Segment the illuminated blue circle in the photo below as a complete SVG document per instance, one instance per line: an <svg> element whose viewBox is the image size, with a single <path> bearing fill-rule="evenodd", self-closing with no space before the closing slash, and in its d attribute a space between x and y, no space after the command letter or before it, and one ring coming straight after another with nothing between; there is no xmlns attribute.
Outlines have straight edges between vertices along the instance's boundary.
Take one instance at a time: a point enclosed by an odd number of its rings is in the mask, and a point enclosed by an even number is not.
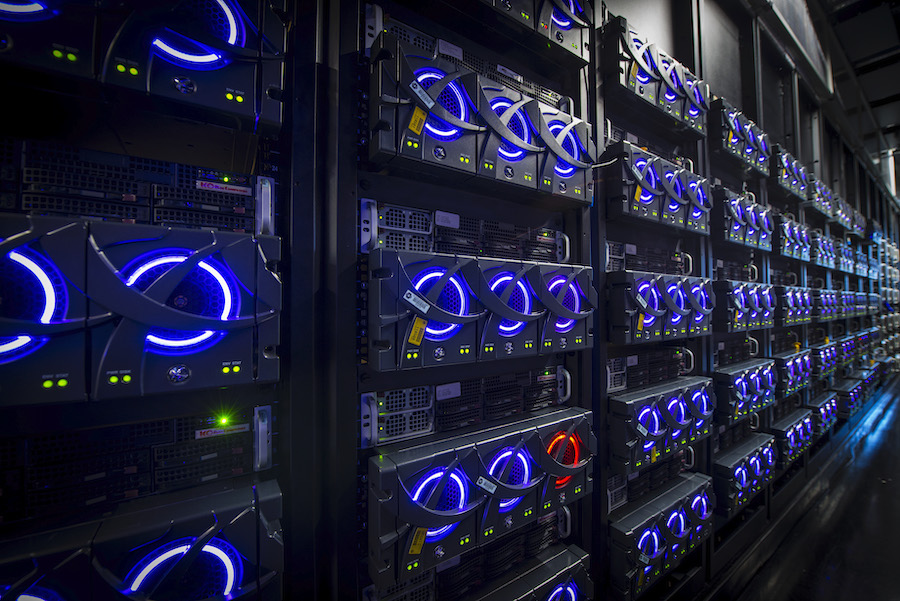
<svg viewBox="0 0 900 601"><path fill-rule="evenodd" d="M466 94L457 81L451 81L444 88L437 97L437 102L449 113L461 121L469 121L469 105ZM425 130L432 137L441 141L451 141L460 137L462 130L433 115L429 115L425 124ZM416 81L423 89L427 90L435 83L445 78L447 74L440 70L432 67L426 67L415 72Z"/></svg>
<svg viewBox="0 0 900 601"><path fill-rule="evenodd" d="M178 583L170 585L179 588L179 597L186 601L190 601L219 596L227 597L240 588L243 577L243 562L239 553L232 545L223 539L214 537L203 546L192 562L185 577ZM130 571L125 580L128 593L139 593L143 591L152 591L159 586L174 564L185 555L195 542L195 538L182 538L161 546L144 556ZM188 586L188 590L181 589Z"/></svg>
<svg viewBox="0 0 900 601"><path fill-rule="evenodd" d="M436 504L430 508L439 511L464 510L468 500L468 488L464 474L458 469L454 469L446 480L444 488ZM425 474L413 487L412 500L420 505L427 501L432 492L443 477L447 467L437 467ZM426 542L436 542L447 536L458 524L454 523L442 527L426 530Z"/></svg>

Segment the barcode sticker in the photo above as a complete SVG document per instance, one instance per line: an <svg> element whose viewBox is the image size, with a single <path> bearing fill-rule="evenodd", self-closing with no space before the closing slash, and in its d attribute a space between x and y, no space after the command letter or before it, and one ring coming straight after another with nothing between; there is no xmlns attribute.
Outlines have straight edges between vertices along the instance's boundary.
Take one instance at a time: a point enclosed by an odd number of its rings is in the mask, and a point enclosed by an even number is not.
<svg viewBox="0 0 900 601"><path fill-rule="evenodd" d="M479 476L475 483L481 488L488 492L488 493L493 494L496 492L497 486L493 483L487 480L483 476Z"/></svg>
<svg viewBox="0 0 900 601"><path fill-rule="evenodd" d="M638 364L638 355L631 355L626 358L626 366L629 367L637 366Z"/></svg>
<svg viewBox="0 0 900 601"><path fill-rule="evenodd" d="M423 299L417 294L411 290L407 290L404 294L403 299L410 305L422 314L427 314L430 307L427 301Z"/></svg>
<svg viewBox="0 0 900 601"><path fill-rule="evenodd" d="M408 339L411 344L418 347L421 343L424 335L427 322L426 320L420 317L416 317L411 327L410 334Z"/></svg>
<svg viewBox="0 0 900 601"><path fill-rule="evenodd" d="M637 250L636 245L632 244L626 244L625 247L625 253L631 255L635 255L637 254Z"/></svg>
<svg viewBox="0 0 900 601"><path fill-rule="evenodd" d="M416 107L410 122L409 129L418 135L422 133L426 118L426 113L420 107Z"/></svg>
<svg viewBox="0 0 900 601"><path fill-rule="evenodd" d="M425 542L427 532L427 528L420 527L416 529L412 538L409 551L409 555L416 555L420 554Z"/></svg>

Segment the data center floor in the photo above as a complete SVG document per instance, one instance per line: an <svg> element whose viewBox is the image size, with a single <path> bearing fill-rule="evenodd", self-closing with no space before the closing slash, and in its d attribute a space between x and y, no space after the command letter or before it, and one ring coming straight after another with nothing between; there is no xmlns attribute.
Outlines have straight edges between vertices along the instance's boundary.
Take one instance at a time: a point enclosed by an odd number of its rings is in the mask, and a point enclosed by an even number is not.
<svg viewBox="0 0 900 601"><path fill-rule="evenodd" d="M775 553L749 583L739 601L824 601L856 599L900 600L900 587L897 582L898 539L900 535L900 461L900 384L900 377L885 388L885 393L893 396L879 423L857 449L852 463L842 468L843 474L832 481L837 485L820 499L795 526Z"/></svg>

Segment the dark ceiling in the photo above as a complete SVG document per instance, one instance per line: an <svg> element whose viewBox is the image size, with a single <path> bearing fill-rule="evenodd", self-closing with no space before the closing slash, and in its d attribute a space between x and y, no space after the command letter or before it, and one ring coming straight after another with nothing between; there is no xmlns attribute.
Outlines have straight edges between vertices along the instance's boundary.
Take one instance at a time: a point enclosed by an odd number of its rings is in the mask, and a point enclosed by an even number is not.
<svg viewBox="0 0 900 601"><path fill-rule="evenodd" d="M836 65L834 72L835 87L848 114L860 127L859 131L871 156L884 156L885 151L893 149L898 153L894 160L900 161L900 34L900 1L855 0L824 0L824 4L835 33L853 70L852 74Z"/></svg>

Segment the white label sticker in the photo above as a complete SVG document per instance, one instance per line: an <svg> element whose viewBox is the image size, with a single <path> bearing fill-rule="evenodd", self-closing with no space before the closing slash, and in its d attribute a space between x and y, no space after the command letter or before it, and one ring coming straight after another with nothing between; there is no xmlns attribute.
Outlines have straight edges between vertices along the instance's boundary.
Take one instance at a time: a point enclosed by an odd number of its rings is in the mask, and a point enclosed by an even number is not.
<svg viewBox="0 0 900 601"><path fill-rule="evenodd" d="M636 245L632 244L626 244L625 247L625 253L631 255L635 255L637 254L637 250Z"/></svg>
<svg viewBox="0 0 900 601"><path fill-rule="evenodd" d="M641 555L640 553L639 559L644 565L649 564L650 560L650 559L647 555L642 553Z"/></svg>
<svg viewBox="0 0 900 601"><path fill-rule="evenodd" d="M642 425L642 424L638 423L636 427L636 429L641 436L646 436L649 432L647 428Z"/></svg>
<svg viewBox="0 0 900 601"><path fill-rule="evenodd" d="M403 299L409 304L423 314L427 313L430 307L428 303L411 290L407 290L404 294Z"/></svg>
<svg viewBox="0 0 900 601"><path fill-rule="evenodd" d="M509 77L514 79L519 82L523 82L524 81L521 75L503 66L498 64L497 67L497 71Z"/></svg>
<svg viewBox="0 0 900 601"><path fill-rule="evenodd" d="M725 346L725 343L723 342L719 342L717 348L719 350L724 350Z"/></svg>
<svg viewBox="0 0 900 601"><path fill-rule="evenodd" d="M420 86L418 82L412 81L409 85L410 88L419 98L426 106L430 110L434 105L434 100L430 97L425 89Z"/></svg>
<svg viewBox="0 0 900 601"><path fill-rule="evenodd" d="M454 398L461 396L461 382L454 382L447 384L436 386L435 391L436 400L444 400Z"/></svg>
<svg viewBox="0 0 900 601"><path fill-rule="evenodd" d="M631 355L626 358L626 363L627 367L631 367L639 365L638 364L638 356L636 355Z"/></svg>
<svg viewBox="0 0 900 601"><path fill-rule="evenodd" d="M241 432L250 432L250 423L245 423L221 428L211 428L195 431L195 440L203 439L226 435Z"/></svg>
<svg viewBox="0 0 900 601"><path fill-rule="evenodd" d="M435 223L440 226L447 227L459 230L460 218L458 214L440 211L435 211Z"/></svg>
<svg viewBox="0 0 900 601"><path fill-rule="evenodd" d="M246 196L253 196L253 189L248 187L230 185L222 183L208 181L196 180L196 188Z"/></svg>
<svg viewBox="0 0 900 601"><path fill-rule="evenodd" d="M487 480L483 476L479 476L476 482L477 485L491 494L494 494L497 488L495 484Z"/></svg>
<svg viewBox="0 0 900 601"><path fill-rule="evenodd" d="M461 48L442 39L437 39L437 53L453 57L463 62L463 51Z"/></svg>

